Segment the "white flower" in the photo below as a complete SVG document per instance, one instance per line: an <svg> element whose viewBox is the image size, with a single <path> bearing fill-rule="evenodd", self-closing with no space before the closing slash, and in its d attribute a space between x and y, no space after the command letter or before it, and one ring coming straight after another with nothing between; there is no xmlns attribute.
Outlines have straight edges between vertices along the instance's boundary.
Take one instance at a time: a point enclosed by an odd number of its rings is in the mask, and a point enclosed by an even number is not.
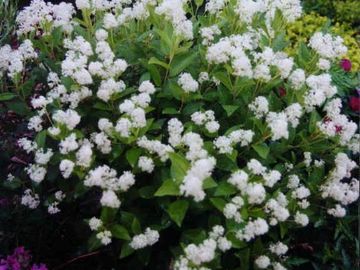
<svg viewBox="0 0 360 270"><path fill-rule="evenodd" d="M266 169L259 161L255 159L251 159L247 164L247 168L254 174L257 175L261 175L265 173Z"/></svg>
<svg viewBox="0 0 360 270"><path fill-rule="evenodd" d="M69 178L74 168L75 164L70 160L64 159L60 162L59 169L62 175L65 179Z"/></svg>
<svg viewBox="0 0 360 270"><path fill-rule="evenodd" d="M245 171L241 170L234 172L231 176L227 181L238 188L241 191L245 190L247 186L248 182L248 175Z"/></svg>
<svg viewBox="0 0 360 270"><path fill-rule="evenodd" d="M265 185L269 187L273 187L276 182L278 182L281 178L281 173L279 171L275 170L272 170L267 173L263 174L263 177L265 181Z"/></svg>
<svg viewBox="0 0 360 270"><path fill-rule="evenodd" d="M148 81L144 81L140 84L139 88L139 92L144 93L146 93L150 95L151 94L155 93L156 90L154 85L149 81L147 80Z"/></svg>
<svg viewBox="0 0 360 270"><path fill-rule="evenodd" d="M131 248L136 249L134 250L141 249L147 246L151 246L155 244L159 239L159 235L158 231L150 229L151 228L146 228L144 234L141 234L134 236L129 244Z"/></svg>
<svg viewBox="0 0 360 270"><path fill-rule="evenodd" d="M317 52L321 57L331 59L335 59L341 57L345 54L346 54L347 50L346 46L343 45L343 39L339 36L333 37L329 34L324 34L321 32L317 32L311 37L309 42L309 46Z"/></svg>
<svg viewBox="0 0 360 270"><path fill-rule="evenodd" d="M265 188L261 184L257 183L249 183L246 188L245 193L248 197L248 200L249 204L259 204L263 202L265 200L266 194Z"/></svg>
<svg viewBox="0 0 360 270"><path fill-rule="evenodd" d="M97 231L103 224L101 220L95 217L92 217L89 221L89 226L92 231Z"/></svg>
<svg viewBox="0 0 360 270"><path fill-rule="evenodd" d="M341 207L341 205L337 204L336 203L335 208L328 209L327 212L330 216L331 215L335 217L339 217L340 218L345 216L346 215L346 211L345 208Z"/></svg>
<svg viewBox="0 0 360 270"><path fill-rule="evenodd" d="M92 145L88 140L84 141L79 149L76 154L76 164L79 166L86 167L86 168L90 166L91 165L92 157L92 153L93 153L92 149Z"/></svg>
<svg viewBox="0 0 360 270"><path fill-rule="evenodd" d="M111 239L112 235L110 231L106 230L101 232L100 232L96 234L96 237L100 240L103 245L107 245L111 243Z"/></svg>
<svg viewBox="0 0 360 270"><path fill-rule="evenodd" d="M196 265L200 265L203 263L209 262L213 260L215 256L215 252L217 245L215 240L211 239L205 239L201 244L197 246L193 244L188 245L184 250L187 258L194 264Z"/></svg>
<svg viewBox="0 0 360 270"><path fill-rule="evenodd" d="M65 111L59 110L54 113L52 117L54 121L59 122L57 123L64 124L69 130L73 130L80 122L81 117L79 115L77 112L71 109L69 109Z"/></svg>
<svg viewBox="0 0 360 270"><path fill-rule="evenodd" d="M142 171L150 173L154 170L154 163L152 159L148 157L144 156L142 156L139 158L138 165L139 167Z"/></svg>
<svg viewBox="0 0 360 270"><path fill-rule="evenodd" d="M67 154L72 151L76 150L79 146L76 140L76 135L77 134L73 133L71 134L59 143L59 150L61 154Z"/></svg>
<svg viewBox="0 0 360 270"><path fill-rule="evenodd" d="M304 227L308 225L309 221L309 219L307 215L299 212L298 210L295 215L295 222Z"/></svg>
<svg viewBox="0 0 360 270"><path fill-rule="evenodd" d="M203 182L206 178L210 177L213 170L215 166L216 162L215 158L211 157L210 158L200 159L196 161L188 171L180 187L180 192L186 196L193 196L196 202L202 201L205 197L205 193L203 189Z"/></svg>
<svg viewBox="0 0 360 270"><path fill-rule="evenodd" d="M282 138L288 139L289 135L288 126L288 120L287 115L283 112L277 113L273 112L269 112L266 118L266 121L268 125L271 130L272 136L272 140L276 141Z"/></svg>
<svg viewBox="0 0 360 270"><path fill-rule="evenodd" d="M249 108L255 115L255 117L259 119L263 117L267 114L269 110L269 106L268 102L266 98L262 96L257 96L253 102L249 104Z"/></svg>
<svg viewBox="0 0 360 270"><path fill-rule="evenodd" d="M47 172L46 168L42 167L37 164L32 164L25 168L25 170L29 176L29 178L33 181L37 183L39 183L43 181Z"/></svg>
<svg viewBox="0 0 360 270"><path fill-rule="evenodd" d="M257 258L255 261L256 266L261 269L266 269L270 264L270 260L267 256L263 255L258 257Z"/></svg>
<svg viewBox="0 0 360 270"><path fill-rule="evenodd" d="M53 153L52 149L47 149L46 153L44 150L45 149L38 149L35 153L35 162L38 164L42 165L46 165L50 160L54 153Z"/></svg>
<svg viewBox="0 0 360 270"><path fill-rule="evenodd" d="M187 73L182 73L179 77L178 79L178 83L183 90L187 93L192 92L196 92L198 89L199 85L197 81L192 78L191 74Z"/></svg>
<svg viewBox="0 0 360 270"><path fill-rule="evenodd" d="M114 191L110 190L106 190L108 191L103 191L103 193L100 202L102 206L110 207L111 208L119 208L121 203Z"/></svg>
<svg viewBox="0 0 360 270"><path fill-rule="evenodd" d="M271 244L269 248L271 252L279 256L282 255L284 255L288 250L288 246L281 242L278 242L274 244Z"/></svg>
<svg viewBox="0 0 360 270"><path fill-rule="evenodd" d="M290 83L295 90L299 90L304 84L306 79L304 70L300 69L297 69L293 71L289 77L289 79Z"/></svg>
<svg viewBox="0 0 360 270"><path fill-rule="evenodd" d="M129 188L135 184L135 178L133 174L129 171L125 171L119 178L118 183L120 190L125 191L127 191Z"/></svg>
<svg viewBox="0 0 360 270"><path fill-rule="evenodd" d="M30 189L26 189L28 190L25 190L23 195L21 199L21 204L26 206L31 209L33 209L37 208L40 202L38 194L34 194Z"/></svg>
<svg viewBox="0 0 360 270"><path fill-rule="evenodd" d="M115 125L115 130L120 133L121 136L126 138L130 136L130 130L132 126L131 121L126 118L120 118L117 122L116 127Z"/></svg>
<svg viewBox="0 0 360 270"><path fill-rule="evenodd" d="M265 220L261 218L257 218L257 219L253 221L249 221L245 227L237 232L236 237L240 240L250 241L252 239L256 237L254 236L262 235L268 232L269 228L268 224L267 224L266 220Z"/></svg>

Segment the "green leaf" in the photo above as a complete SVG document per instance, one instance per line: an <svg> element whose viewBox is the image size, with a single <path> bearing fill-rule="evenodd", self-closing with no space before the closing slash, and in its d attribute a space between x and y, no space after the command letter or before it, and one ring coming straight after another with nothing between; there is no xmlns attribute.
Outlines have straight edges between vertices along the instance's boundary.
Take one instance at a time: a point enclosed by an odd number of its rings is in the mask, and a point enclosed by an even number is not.
<svg viewBox="0 0 360 270"><path fill-rule="evenodd" d="M172 77L177 75L183 71L198 58L198 52L194 52L192 53L183 55L175 57L171 64L170 75Z"/></svg>
<svg viewBox="0 0 360 270"><path fill-rule="evenodd" d="M214 74L215 78L216 78L221 81L221 82L228 90L232 91L233 88L232 83L230 78L226 72L217 72Z"/></svg>
<svg viewBox="0 0 360 270"><path fill-rule="evenodd" d="M218 186L216 190L215 191L214 196L229 196L234 194L237 193L237 189L232 185L230 184L226 181L222 181Z"/></svg>
<svg viewBox="0 0 360 270"><path fill-rule="evenodd" d="M126 158L129 163L132 167L135 167L142 152L143 151L139 148L132 148L126 152Z"/></svg>
<svg viewBox="0 0 360 270"><path fill-rule="evenodd" d="M113 225L110 230L112 235L116 238L124 240L131 240L131 238L126 228L118 224L114 225Z"/></svg>
<svg viewBox="0 0 360 270"><path fill-rule="evenodd" d="M189 202L185 200L178 200L172 203L171 203L167 211L171 219L180 227L181 227L181 225L186 213L189 206Z"/></svg>
<svg viewBox="0 0 360 270"><path fill-rule="evenodd" d="M107 207L103 207L101 212L101 216L100 218L102 222L106 224L107 223L111 223L115 217L116 213L117 213L117 209Z"/></svg>
<svg viewBox="0 0 360 270"><path fill-rule="evenodd" d="M311 133L315 132L315 131L317 127L317 122L321 120L321 117L318 112L314 110L314 111L311 112L310 117L309 128L309 132Z"/></svg>
<svg viewBox="0 0 360 270"><path fill-rule="evenodd" d="M11 92L3 92L5 93L0 93L0 101L7 101L12 99L16 97L17 95Z"/></svg>
<svg viewBox="0 0 360 270"><path fill-rule="evenodd" d="M134 217L131 225L131 229L134 234L139 234L143 231L141 231L141 226L139 220L135 217Z"/></svg>
<svg viewBox="0 0 360 270"><path fill-rule="evenodd" d="M161 61L155 57L151 57L148 62L148 64L153 64L161 66L168 70L170 68L169 64L166 63Z"/></svg>
<svg viewBox="0 0 360 270"><path fill-rule="evenodd" d="M43 148L45 146L46 140L47 131L45 130L43 130L37 134L35 138L35 142L37 143L38 147Z"/></svg>
<svg viewBox="0 0 360 270"><path fill-rule="evenodd" d="M304 258L295 257L291 257L286 260L286 261L288 264L298 266L305 263L309 262L309 260Z"/></svg>
<svg viewBox="0 0 360 270"><path fill-rule="evenodd" d="M171 179L167 179L169 180L165 180L158 190L156 191L154 195L158 197L170 195L168 196L176 196L180 195L180 191L178 185Z"/></svg>
<svg viewBox="0 0 360 270"><path fill-rule="evenodd" d="M226 201L224 199L220 198L211 198L210 201L218 210L222 212L226 204Z"/></svg>
<svg viewBox="0 0 360 270"><path fill-rule="evenodd" d="M101 242L100 241L96 236L96 233L92 234L88 240L87 246L88 244L88 249L89 251L93 251L97 249L102 246Z"/></svg>
<svg viewBox="0 0 360 270"><path fill-rule="evenodd" d="M228 117L232 115L237 109L239 109L240 106L236 105L223 105L223 107L226 112Z"/></svg>
<svg viewBox="0 0 360 270"><path fill-rule="evenodd" d="M212 177L209 177L205 179L202 186L203 186L203 189L208 189L212 188L217 187L217 184Z"/></svg>
<svg viewBox="0 0 360 270"><path fill-rule="evenodd" d="M134 250L129 246L129 243L124 243L121 249L120 258L121 259L126 257L132 254L133 252L134 254Z"/></svg>
<svg viewBox="0 0 360 270"><path fill-rule="evenodd" d="M260 144L252 145L252 147L257 153L261 158L265 159L267 158L270 151L270 149L267 144L263 143Z"/></svg>
<svg viewBox="0 0 360 270"><path fill-rule="evenodd" d="M170 170L172 178L176 181L176 183L180 184L183 180L186 174L190 167L190 163L180 154L176 153L169 153L169 156L172 164Z"/></svg>
<svg viewBox="0 0 360 270"><path fill-rule="evenodd" d="M195 3L197 7L199 7L203 4L204 0L195 0Z"/></svg>
<svg viewBox="0 0 360 270"><path fill-rule="evenodd" d="M172 107L163 109L162 114L168 114L170 115L179 114L179 111L175 108L170 108Z"/></svg>

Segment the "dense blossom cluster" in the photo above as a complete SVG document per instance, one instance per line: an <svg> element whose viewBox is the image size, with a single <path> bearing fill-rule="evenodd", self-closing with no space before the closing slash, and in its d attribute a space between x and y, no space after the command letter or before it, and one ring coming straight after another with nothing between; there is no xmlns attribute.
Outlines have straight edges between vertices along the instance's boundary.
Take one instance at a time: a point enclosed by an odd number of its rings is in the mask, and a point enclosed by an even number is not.
<svg viewBox="0 0 360 270"><path fill-rule="evenodd" d="M159 206L159 212L165 210L178 226L186 215L172 214L168 204L187 201L186 210L220 211L223 225L215 225L201 242L182 244L182 254L174 261L174 270L207 270L216 257L234 247L234 242L248 243L280 224L292 228L305 226L313 221L309 215L313 197L324 200L327 215L344 218L347 206L359 198L359 183L351 173L358 165L348 156L349 150L355 154L360 153L358 127L342 113L342 102L337 96L338 90L330 71L333 63L347 51L341 38L318 32L310 39L307 51L317 61L316 70L299 64L295 56L286 54L278 43L282 25L301 16L301 6L299 0L240 0L236 1L212 0L206 2L203 18L193 25L195 18L189 19L189 2L180 0L152 0L128 1L76 0L76 8L82 12L82 19L75 19L75 6L63 3L56 5L35 0L18 15L18 34L25 38L16 50L7 45L0 48L0 75L17 85L30 60L42 61L29 36L32 32L39 40L55 31L61 31L63 38L59 46L63 49L62 57L54 66L40 65L47 73L47 91L42 95L34 95L30 103L35 112L29 119L28 128L48 137L51 143L22 138L17 142L23 150L34 156L34 161L25 168L34 188L25 188L20 203L33 210L44 203L50 215L61 211L61 203L65 198L70 201L75 196L58 187L46 199L35 192L46 179L50 165L58 169L60 181L70 184L74 178L83 191L99 191L98 204L107 211L127 211L127 202L169 195L167 200L152 201ZM170 223L164 219L156 225L143 220L145 231L125 238L129 249L136 250L151 246L161 240L160 224ZM268 252L256 258L255 265L259 268L287 269L274 256L282 259L288 248L283 242L270 244ZM105 218L91 217L88 222L96 240L108 246L117 232ZM121 46L128 38L146 48L141 55L134 56ZM314 170L325 171L315 190L306 180ZM226 20L227 12L235 12L234 32ZM330 145L328 149L311 150L319 142ZM185 60L188 50L196 51ZM279 86L285 92L277 96Z"/></svg>

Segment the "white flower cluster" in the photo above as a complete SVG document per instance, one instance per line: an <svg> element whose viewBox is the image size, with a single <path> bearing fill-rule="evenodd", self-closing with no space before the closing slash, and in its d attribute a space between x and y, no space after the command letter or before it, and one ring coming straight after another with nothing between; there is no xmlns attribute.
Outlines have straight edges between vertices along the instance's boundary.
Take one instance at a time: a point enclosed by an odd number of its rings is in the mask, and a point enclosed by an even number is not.
<svg viewBox="0 0 360 270"><path fill-rule="evenodd" d="M288 250L288 246L283 243L279 241L279 242L270 245L269 250L274 254L280 256L286 254Z"/></svg>
<svg viewBox="0 0 360 270"><path fill-rule="evenodd" d="M276 198L274 200L273 198L269 199L265 205L265 212L270 214L271 218L269 224L273 226L277 225L279 222L283 222L289 218L290 214L288 208L287 210L288 201L283 193L280 192Z"/></svg>
<svg viewBox="0 0 360 270"><path fill-rule="evenodd" d="M155 166L153 160L151 158L144 156L140 156L138 162L138 166L141 170L145 172L150 173L153 171Z"/></svg>
<svg viewBox="0 0 360 270"><path fill-rule="evenodd" d="M159 239L159 235L158 231L150 229L151 228L146 228L145 232L142 234L141 234L134 236L129 244L130 247L135 250L141 249L146 247L154 245Z"/></svg>
<svg viewBox="0 0 360 270"><path fill-rule="evenodd" d="M72 22L72 18L75 13L75 10L72 4L62 2L56 5L42 0L32 0L30 5L21 10L17 16L16 21L18 26L17 33L19 35L23 35L34 31L37 35L41 34L48 35L51 33L51 30L57 27L62 27L63 30L69 33L72 31L73 27Z"/></svg>
<svg viewBox="0 0 360 270"><path fill-rule="evenodd" d="M145 127L147 123L146 118L146 114L145 110L149 105L151 101L150 95L154 93L156 90L153 84L149 81L143 81L139 87L140 94L134 95L129 99L125 99L119 106L120 112L124 114L117 122L115 129L122 137L129 137L131 133L131 129L133 128L137 129Z"/></svg>
<svg viewBox="0 0 360 270"><path fill-rule="evenodd" d="M217 25L211 25L213 26L205 27L204 27L200 29L200 34L203 40L202 43L203 45L208 46L213 42L215 34L216 35L222 34L221 33L221 32ZM210 2L206 3L209 4Z"/></svg>
<svg viewBox="0 0 360 270"><path fill-rule="evenodd" d="M185 254L184 256L180 256L179 259L175 262L174 267L175 270L188 270L195 269L190 266L195 265L199 269L204 270L209 268L201 267L202 264L210 262L215 258L217 248L222 252L228 251L231 247L231 242L227 238L223 236L225 231L223 227L219 225L217 225L212 228L212 230L209 234L209 238L205 239L202 243L198 245L192 244L186 246L184 250Z"/></svg>
<svg viewBox="0 0 360 270"><path fill-rule="evenodd" d="M215 115L214 111L210 110L204 112L196 112L191 115L191 119L195 124L200 126L204 125L208 132L213 133L217 132L220 127L219 123L215 119Z"/></svg>
<svg viewBox="0 0 360 270"><path fill-rule="evenodd" d="M326 104L324 109L326 112L326 118L322 121L318 122L317 125L319 128L325 135L330 137L339 136L341 145L347 145L354 136L358 128L357 124L347 118L346 115L340 113L342 106L340 98L335 98Z"/></svg>
<svg viewBox="0 0 360 270"><path fill-rule="evenodd" d="M89 187L94 186L99 186L104 190L100 201L101 205L113 208L119 208L121 203L116 193L118 191L127 191L131 186L135 184L135 178L133 174L129 171L125 171L120 177L117 177L117 172L113 169L106 165L96 167L94 170L90 170L84 181L84 185Z"/></svg>
<svg viewBox="0 0 360 270"><path fill-rule="evenodd" d="M292 22L301 16L302 12L301 0L290 0L286 1L278 0L237 0L237 6L235 11L237 12L241 20L249 24L251 23L254 16L258 13L265 13L267 21L273 18L277 9L281 11L284 17L288 22Z"/></svg>
<svg viewBox="0 0 360 270"><path fill-rule="evenodd" d="M326 58L332 60L341 57L347 53L347 47L343 44L344 40L339 36L333 37L332 35L328 34L324 34L321 32L317 32L310 38L309 45L309 46L317 52L321 57Z"/></svg>
<svg viewBox="0 0 360 270"><path fill-rule="evenodd" d="M64 46L67 50L65 59L61 62L62 74L63 76L67 76L71 78L80 85L89 85L93 83L92 77L87 68L88 58L94 54L90 43L81 36L76 36L74 40L66 39L64 41Z"/></svg>
<svg viewBox="0 0 360 270"><path fill-rule="evenodd" d="M15 77L23 71L25 67L26 61L32 59L37 58L37 54L34 49L32 43L28 38L22 42L18 48L13 50L10 45L5 45L0 48L0 79L6 71L9 77L14 80L18 80L20 79Z"/></svg>
<svg viewBox="0 0 360 270"><path fill-rule="evenodd" d="M54 196L55 198L55 200L51 203L48 206L48 213L52 215L60 212L60 208L59 210L58 206L60 203L66 196L60 189L59 191L55 192Z"/></svg>
<svg viewBox="0 0 360 270"><path fill-rule="evenodd" d="M30 189L26 189L28 190L25 190L23 195L21 199L21 204L31 209L33 209L37 208L40 202L39 197L39 195L35 193Z"/></svg>
<svg viewBox="0 0 360 270"><path fill-rule="evenodd" d="M236 234L236 237L240 240L250 241L254 238L259 235L262 235L268 232L269 228L268 224L267 224L266 220L265 220L261 218L258 218L252 221L251 219L247 224L246 224L244 228L239 230Z"/></svg>
<svg viewBox="0 0 360 270"><path fill-rule="evenodd" d="M37 144L36 143L31 141L26 138L22 138L18 140L18 145L28 153L33 152L35 156L34 158L35 164L29 164L25 169L25 170L29 176L30 179L36 183L39 183L43 181L47 172L47 168L46 167L49 162L51 158L54 154L52 149L48 149L46 150L42 148L39 148Z"/></svg>
<svg viewBox="0 0 360 270"><path fill-rule="evenodd" d="M182 133L184 129L183 125L178 119L174 118L173 118L169 120L168 124L169 142L171 146L175 147L179 145L181 143L182 139Z"/></svg>
<svg viewBox="0 0 360 270"><path fill-rule="evenodd" d="M229 133L227 136L221 136L215 139L214 141L214 145L219 151L219 153L224 154L230 154L232 153L234 149L233 148L235 144L240 143L240 146L243 147L248 145L252 142L254 134L255 133L251 130L247 130L239 129Z"/></svg>
<svg viewBox="0 0 360 270"><path fill-rule="evenodd" d="M267 99L263 96L259 96L255 98L255 100L248 105L249 108L254 114L257 119L260 119L266 115L269 111L269 104Z"/></svg>
<svg viewBox="0 0 360 270"><path fill-rule="evenodd" d="M192 167L188 170L186 175L181 185L180 186L180 190L183 195L188 196L192 196L196 202L202 201L205 197L205 193L203 189L203 183L205 179L211 176L211 174L215 167L216 159L212 157L208 158L204 158L196 161L192 164Z"/></svg>
<svg viewBox="0 0 360 270"><path fill-rule="evenodd" d="M359 181L354 178L348 183L341 181L345 178L351 178L351 171L357 167L356 163L350 159L348 157L345 153L338 153L335 159L335 167L329 174L327 182L320 187L320 189L322 192L322 197L327 198L329 197L343 205L347 205L355 201L359 198ZM334 214L339 211L339 207L337 207L330 213Z"/></svg>
<svg viewBox="0 0 360 270"><path fill-rule="evenodd" d="M311 112L316 106L320 106L328 99L334 96L337 92L337 88L331 84L331 78L330 74L325 73L318 75L313 75L309 76L306 80L306 85L310 88L307 92L304 97L305 101L305 107L308 112Z"/></svg>
<svg viewBox="0 0 360 270"><path fill-rule="evenodd" d="M162 144L160 141L156 140L150 140L144 136L140 138L139 138L137 142L137 145L142 148L143 148L149 152L151 154L157 154L162 162L165 162L169 157L168 153L173 152L173 148L169 145Z"/></svg>
<svg viewBox="0 0 360 270"><path fill-rule="evenodd" d="M155 9L155 13L159 15L164 15L165 19L171 22L175 31L178 36L182 37L187 40L193 39L193 26L191 21L187 19L185 10L184 10L183 6L185 2L181 0L163 0Z"/></svg>
<svg viewBox="0 0 360 270"><path fill-rule="evenodd" d="M178 82L179 85L186 93L195 92L197 91L199 87L199 83L195 80L193 78L190 73L182 73L179 77L177 82Z"/></svg>
<svg viewBox="0 0 360 270"><path fill-rule="evenodd" d="M122 59L116 59L115 55L106 39L108 38L108 32L103 29L98 29L95 34L97 42L96 44L95 51L97 57L96 61L89 62L88 69L91 75L98 77L104 80L103 87L99 88L97 95L99 98L103 99L110 96L114 93L121 92L125 88L125 84L121 80L115 83L112 81L116 81L118 76L119 76L127 69L128 65L126 61ZM107 91L106 89L105 90L107 84L113 88ZM106 81L111 79L113 80L106 83Z"/></svg>

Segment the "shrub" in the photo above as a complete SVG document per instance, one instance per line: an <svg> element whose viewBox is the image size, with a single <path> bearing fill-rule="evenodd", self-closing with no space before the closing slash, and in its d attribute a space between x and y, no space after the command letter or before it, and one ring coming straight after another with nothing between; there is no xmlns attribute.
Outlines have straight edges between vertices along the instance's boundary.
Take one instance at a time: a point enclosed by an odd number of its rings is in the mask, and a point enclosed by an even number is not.
<svg viewBox="0 0 360 270"><path fill-rule="evenodd" d="M302 15L300 1L258 3L241 0L235 3L217 1L186 3L179 0L141 1L132 4L118 1L104 2L76 0L79 16L72 5L63 3L56 5L36 0L17 15L17 34L23 40L17 49L5 44L0 50L0 67L3 83L15 90L0 94L1 100L16 100L40 83L39 91L30 101L33 111L27 127L35 133L18 140L18 145L33 159L23 171L8 176L4 186L21 197L14 200L17 208L27 207L33 217L25 222L44 227L45 213L53 216L54 224L64 208L75 230L88 237L88 250L102 249L113 257L122 259L109 267L145 269L247 269L254 264L258 268L284 269L307 262L295 255L284 256L297 240L295 236L300 228L313 224L320 226L327 220L346 216L347 207L359 197L358 180L351 175L357 164L348 156L359 153L359 137L356 124L342 114L342 101L356 84L355 78L340 66L340 59L347 51L342 39L323 32L315 32L307 44L300 42L297 50L288 55L283 51L288 47L287 26ZM71 239L83 252L82 238L73 232L75 239ZM90 228L87 232L80 220L86 221Z"/></svg>
<svg viewBox="0 0 360 270"><path fill-rule="evenodd" d="M304 7L306 11L314 11L319 13L323 16L331 17L338 22L342 23L346 23L350 24L354 26L359 26L359 19L357 15L360 11L360 8L358 4L358 1L354 0L339 0L335 1L329 0L304 0Z"/></svg>

